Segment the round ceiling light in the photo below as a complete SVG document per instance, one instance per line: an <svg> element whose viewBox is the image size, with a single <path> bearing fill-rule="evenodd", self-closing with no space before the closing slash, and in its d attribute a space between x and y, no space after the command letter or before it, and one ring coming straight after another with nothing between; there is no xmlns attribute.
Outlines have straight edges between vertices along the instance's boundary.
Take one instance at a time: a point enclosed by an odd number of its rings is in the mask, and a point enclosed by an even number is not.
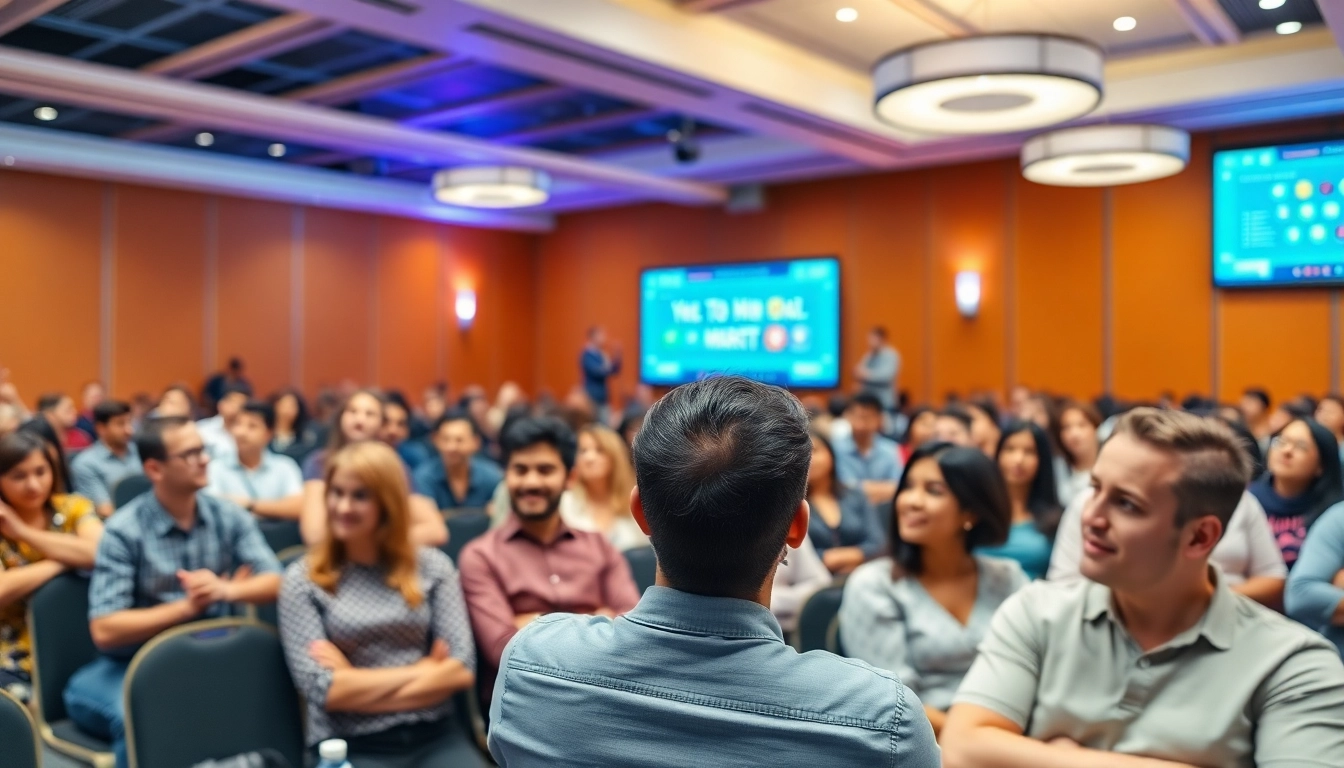
<svg viewBox="0 0 1344 768"><path fill-rule="evenodd" d="M1059 130L1033 138L1024 145L1021 155L1022 173L1028 180L1045 185L1085 187L1110 186L1143 182L1174 175L1184 169L1190 156L1190 136L1186 131L1162 126L1144 125L1097 125Z"/></svg>
<svg viewBox="0 0 1344 768"><path fill-rule="evenodd" d="M1054 125L1088 114L1102 101L1104 56L1098 47L1076 39L1040 34L1002 34L947 40L907 48L885 56L873 69L876 117L898 128L929 134L962 135L1015 132Z"/></svg>
<svg viewBox="0 0 1344 768"><path fill-rule="evenodd" d="M442 203L473 208L514 208L540 205L549 199L550 177L543 171L520 167L490 166L469 166L440 171L433 178L434 198Z"/></svg>

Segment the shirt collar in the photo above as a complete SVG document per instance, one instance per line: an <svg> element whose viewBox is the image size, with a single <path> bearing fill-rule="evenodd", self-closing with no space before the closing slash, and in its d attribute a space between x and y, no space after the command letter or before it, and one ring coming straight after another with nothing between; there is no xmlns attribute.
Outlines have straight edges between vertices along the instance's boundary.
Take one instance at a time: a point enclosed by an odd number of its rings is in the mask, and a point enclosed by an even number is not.
<svg viewBox="0 0 1344 768"><path fill-rule="evenodd" d="M155 493L152 490L142 496L146 508L150 516L149 526L152 532L161 537L166 536L173 530L182 530L176 521L160 503ZM197 527L208 524L209 515L205 514L205 509L210 497L203 493L196 493L196 511L193 530Z"/></svg>
<svg viewBox="0 0 1344 768"><path fill-rule="evenodd" d="M735 639L753 638L784 641L783 633L774 615L762 605L751 601L734 598L702 596L667 587L652 586L647 589L637 605L624 618L650 626L679 632Z"/></svg>
<svg viewBox="0 0 1344 768"><path fill-rule="evenodd" d="M526 535L518 516L515 512L511 511L506 520L500 527L500 534L505 542L521 536L533 541L531 537ZM555 537L550 544L537 543L543 546L548 546L563 539L574 538L575 534L564 522L562 517Z"/></svg>
<svg viewBox="0 0 1344 768"><path fill-rule="evenodd" d="M1197 637L1203 636L1211 645L1220 650L1227 650L1232 647L1237 623L1236 595L1232 593L1218 567L1210 563L1209 568L1210 577L1214 584L1214 591L1210 604L1205 613L1194 626L1178 635L1162 647L1173 648L1189 645ZM1089 582L1084 604L1083 619L1091 623L1104 614L1114 623L1123 627L1114 609L1111 590L1094 582Z"/></svg>

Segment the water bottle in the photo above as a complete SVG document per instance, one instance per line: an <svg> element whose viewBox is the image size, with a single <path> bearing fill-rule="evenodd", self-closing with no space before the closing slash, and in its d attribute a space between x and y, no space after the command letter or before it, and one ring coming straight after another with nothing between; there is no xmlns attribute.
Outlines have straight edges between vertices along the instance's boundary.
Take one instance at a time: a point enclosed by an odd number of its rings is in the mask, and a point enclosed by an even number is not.
<svg viewBox="0 0 1344 768"><path fill-rule="evenodd" d="M320 760L317 768L353 768L347 760L347 743L341 739L330 739L321 742L318 749Z"/></svg>

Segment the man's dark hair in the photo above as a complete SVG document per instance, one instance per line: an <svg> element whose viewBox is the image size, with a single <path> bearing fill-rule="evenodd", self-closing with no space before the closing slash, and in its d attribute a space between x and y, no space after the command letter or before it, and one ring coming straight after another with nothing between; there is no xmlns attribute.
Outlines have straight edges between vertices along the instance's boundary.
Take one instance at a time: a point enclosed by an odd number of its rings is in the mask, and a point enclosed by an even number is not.
<svg viewBox="0 0 1344 768"><path fill-rule="evenodd" d="M972 430L974 421L970 413L960 406L950 405L939 411L938 416L955 419L966 427L968 431Z"/></svg>
<svg viewBox="0 0 1344 768"><path fill-rule="evenodd" d="M513 453L544 443L550 445L556 449L567 472L573 468L577 451L577 438L573 430L563 421L555 417L522 417L510 422L502 432L500 438L503 464L507 467ZM439 423L445 423L443 418Z"/></svg>
<svg viewBox="0 0 1344 768"><path fill-rule="evenodd" d="M878 325L871 328L871 333L875 334L883 340L888 339L888 332L885 326Z"/></svg>
<svg viewBox="0 0 1344 768"><path fill-rule="evenodd" d="M267 430L273 432L275 428L275 422L276 420L274 407L268 402L263 400L253 399L245 403L240 413L249 413L260 417L265 425Z"/></svg>
<svg viewBox="0 0 1344 768"><path fill-rule="evenodd" d="M243 360L239 357L234 356L229 359L227 365L228 370L232 372L242 371L244 364Z"/></svg>
<svg viewBox="0 0 1344 768"><path fill-rule="evenodd" d="M854 395L848 402L847 409L858 407L867 408L877 412L880 414L883 410L883 406L879 398L875 395L869 392L861 392Z"/></svg>
<svg viewBox="0 0 1344 768"><path fill-rule="evenodd" d="M221 390L220 401L234 394L242 394L251 399L253 394L251 386L243 382L234 382L225 385Z"/></svg>
<svg viewBox="0 0 1344 768"><path fill-rule="evenodd" d="M637 485L661 571L673 587L696 594L754 599L780 557L792 519L805 494L812 448L807 416L800 402L788 391L740 377L725 375L677 387L651 407L633 449Z"/></svg>
<svg viewBox="0 0 1344 768"><path fill-rule="evenodd" d="M409 415L412 413L412 409L404 393L399 390L389 390L384 393L384 405L394 405L399 407Z"/></svg>
<svg viewBox="0 0 1344 768"><path fill-rule="evenodd" d="M1271 406L1271 399L1267 391L1261 388L1256 388L1252 387L1244 390L1243 395L1254 398L1260 401L1266 410Z"/></svg>
<svg viewBox="0 0 1344 768"><path fill-rule="evenodd" d="M56 393L45 393L39 396L37 403L37 408L38 412L46 412L55 409L66 396L58 392Z"/></svg>
<svg viewBox="0 0 1344 768"><path fill-rule="evenodd" d="M178 416L153 417L145 421L140 430L135 436L134 440L139 456L142 461L154 460L162 462L167 461L168 456L164 439L164 432L182 427L192 422L189 418Z"/></svg>
<svg viewBox="0 0 1344 768"><path fill-rule="evenodd" d="M112 400L106 400L93 407L93 420L96 425L107 425L112 419L132 413L130 405L122 401Z"/></svg>
<svg viewBox="0 0 1344 768"><path fill-rule="evenodd" d="M441 428L449 423L461 421L468 424L477 438L483 438L483 433L472 417L466 410L460 409L448 409L435 421L431 434L437 435Z"/></svg>

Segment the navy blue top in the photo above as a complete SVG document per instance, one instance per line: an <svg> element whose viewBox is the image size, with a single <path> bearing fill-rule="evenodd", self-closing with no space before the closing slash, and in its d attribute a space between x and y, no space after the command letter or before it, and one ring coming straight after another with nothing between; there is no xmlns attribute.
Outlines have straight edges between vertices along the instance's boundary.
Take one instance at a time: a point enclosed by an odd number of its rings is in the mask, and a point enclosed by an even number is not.
<svg viewBox="0 0 1344 768"><path fill-rule="evenodd" d="M415 492L433 499L440 510L464 508L483 508L489 504L498 485L503 480L503 473L495 463L479 456L472 456L469 461L469 480L467 490L463 498L457 498L452 490L442 461L427 461L413 471L413 483Z"/></svg>

